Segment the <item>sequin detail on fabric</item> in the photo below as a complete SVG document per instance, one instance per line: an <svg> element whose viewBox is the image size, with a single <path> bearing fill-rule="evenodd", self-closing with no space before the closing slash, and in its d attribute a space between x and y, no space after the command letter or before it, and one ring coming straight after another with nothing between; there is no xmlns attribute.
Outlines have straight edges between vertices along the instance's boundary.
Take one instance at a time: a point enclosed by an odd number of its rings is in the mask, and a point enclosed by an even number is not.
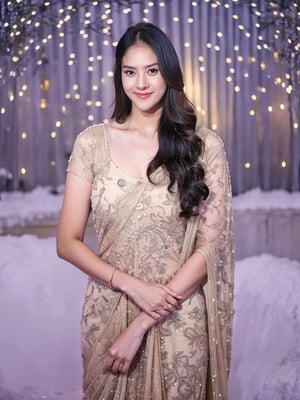
<svg viewBox="0 0 300 400"><path fill-rule="evenodd" d="M128 374L115 375L103 369L108 349L119 334L141 311L125 296L90 279L87 288L82 317L82 352L84 372L83 382L84 400L187 400L226 399L224 385L220 384L218 363L230 347L232 314L228 315L226 304L232 295L231 270L227 265L232 261L224 256L233 250L226 246L231 235L222 231L231 227L230 212L230 199L227 170L219 177L215 172L218 163L225 163L226 158L222 145L211 131L200 131L205 141L206 151L202 160L206 169L207 182L211 190L210 198L202 205L200 218L195 221L197 234L195 247L207 260L209 273L208 292L205 297L202 289L197 290L193 296L182 305L182 309L175 312L160 325L149 330ZM131 179L122 173L110 160L105 127L101 124L89 128L77 137L67 170L92 183L91 203L93 219L98 238L98 252L100 257L119 269L147 281L166 283L174 276L180 267L187 221L179 217L180 208L177 194L168 192L167 188L169 181L166 173L161 167L153 176L156 186L146 180ZM207 391L208 357L212 371L213 388L210 395ZM209 213L214 213L219 219L209 226L206 222ZM224 377L225 382L228 374L230 354L224 363L226 371ZM184 254L188 255L191 249L187 248ZM228 338L228 343L224 345L224 337ZM215 316L221 319L220 325ZM206 305L213 302L213 306Z"/></svg>

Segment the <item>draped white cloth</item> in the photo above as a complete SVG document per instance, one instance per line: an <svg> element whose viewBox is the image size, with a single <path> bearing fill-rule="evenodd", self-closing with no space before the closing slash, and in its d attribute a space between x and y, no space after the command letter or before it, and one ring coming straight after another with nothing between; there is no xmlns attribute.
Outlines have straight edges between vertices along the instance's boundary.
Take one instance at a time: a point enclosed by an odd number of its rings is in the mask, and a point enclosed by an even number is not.
<svg viewBox="0 0 300 400"><path fill-rule="evenodd" d="M3 323L0 332L0 398L14 400L80 400L82 372L80 354L80 314L86 286L86 276L64 261L57 258L55 251L55 238L39 239L33 236L26 235L19 238L11 236L0 237L1 256L0 261L0 311ZM237 262L236 267L234 332L230 386L230 400L298 400L300 391L300 339L299 335L300 323L299 303L300 263L286 259L266 255L250 258Z"/></svg>

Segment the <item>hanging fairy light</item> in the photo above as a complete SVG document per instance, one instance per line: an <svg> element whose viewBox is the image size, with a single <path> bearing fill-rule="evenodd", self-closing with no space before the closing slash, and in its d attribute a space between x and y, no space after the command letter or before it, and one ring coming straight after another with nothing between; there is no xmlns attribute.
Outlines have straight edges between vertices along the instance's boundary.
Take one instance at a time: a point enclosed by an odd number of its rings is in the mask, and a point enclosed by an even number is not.
<svg viewBox="0 0 300 400"><path fill-rule="evenodd" d="M38 0L34 2L28 1L22 1L8 0L0 3L0 56L2 60L0 68L0 84L10 77L19 76L26 70L26 66L33 56L38 56L39 52L43 51L41 43L45 44L54 37L49 32L54 26L60 31L83 7L97 7L102 1L80 0L75 2L72 0L66 0L60 3L42 0ZM86 29L90 29L110 35L110 28L113 22L108 16L111 10L109 2L103 5L107 9L100 19L96 13L93 20L91 11L86 12L84 22ZM123 13L130 13L131 9L130 4L142 2L137 0L113 0L114 5L121 7L127 4L127 8L123 9ZM37 60L37 65L42 65L42 59ZM60 37L64 37L64 32L60 32ZM63 42L59 42L59 46L64 47ZM93 46L91 41L88 46ZM160 6L164 6L161 1Z"/></svg>
<svg viewBox="0 0 300 400"><path fill-rule="evenodd" d="M256 15L258 25L261 31L259 38L262 43L262 47L266 49L272 49L275 62L282 61L288 72L285 77L288 82L287 86L282 82L283 87L286 87L286 92L289 96L291 115L292 126L294 130L300 121L300 99L299 97L300 87L300 2L292 1L271 0L271 1L251 2L250 10Z"/></svg>
<svg viewBox="0 0 300 400"><path fill-rule="evenodd" d="M63 93L61 102L58 106L59 112L47 134L53 141L58 140L64 115L69 113L72 104L81 104L85 110L84 118L80 116L81 127L96 120L98 108L104 107L97 94L112 77L114 73L97 67L103 60L103 55L95 53L97 45L90 32L95 31L101 34L101 42L107 50L118 45L112 38L112 27L114 23L111 4L120 5L120 13L130 16L133 11L133 4L139 1L74 1L68 0L55 2L36 0L33 5L28 1L12 1L0 2L0 16L3 24L0 28L0 55L5 62L0 64L0 84L10 77L14 79L25 71L32 55L38 69L53 61L47 59L44 50L53 37L49 31L55 26L58 52L63 55L68 48L67 35L71 20L82 9L82 24L78 33L84 41L89 53L86 70L91 78L100 70L101 74L91 81L90 89L93 95L86 100L82 83L74 78ZM208 0L200 1L190 1L193 12L185 17L175 16L170 19L178 30L178 23L191 25L199 23L193 13L197 7L207 6L214 10L224 8L231 14L233 30L246 40L252 40L253 32L243 18L243 14L238 12L238 7L248 2L258 33L258 38L256 55L245 56L238 42L234 43L229 54L227 53L226 32L220 28L208 39L206 46L209 53L215 55L225 54L226 73L224 78L233 95L239 98L243 92L243 81L251 79L251 66L255 66L266 80L249 93L248 109L244 113L253 119L257 116L257 105L261 98L269 93L269 87L266 82L271 59L259 55L270 53L272 61L280 61L285 56L293 55L289 62L296 67L296 75L289 69L288 74L272 79L272 84L276 85L286 96L293 96L299 92L298 87L300 80L299 53L300 49L299 6L295 1L286 2L278 1L249 1L243 2L231 0L223 1ZM44 116L48 112L50 101L47 95L54 88L52 83L46 74L40 81L41 96L39 102ZM282 21L287 21L288 10L294 13L297 41L292 34L288 34L289 39L284 45L284 51L280 47L284 30ZM142 15L147 16L143 20L153 21L154 11L165 8L168 1L143 1ZM19 91L7 93L9 103L2 106L0 110L0 117L7 115L7 108L26 94L29 83ZM289 112L289 105L281 103L277 107L269 102L264 102L264 111L271 117L278 112ZM70 72L75 70L79 62L79 55L77 49L66 55L66 67ZM199 54L197 70L204 77L209 72L208 55ZM276 20L273 35L269 36L264 34L267 14ZM193 40L182 37L182 47L188 51L193 47ZM211 119L209 127L215 130L221 129L220 121L215 117ZM254 161L241 161L240 168L254 168ZM208 111L200 104L195 105L200 115L209 115ZM18 172L26 176L30 168L22 165ZM293 130L299 130L299 119L293 119ZM21 138L24 142L28 141L28 134ZM288 4L289 8L285 10L282 5ZM271 37L272 43L266 40ZM98 12L101 3L101 13Z"/></svg>

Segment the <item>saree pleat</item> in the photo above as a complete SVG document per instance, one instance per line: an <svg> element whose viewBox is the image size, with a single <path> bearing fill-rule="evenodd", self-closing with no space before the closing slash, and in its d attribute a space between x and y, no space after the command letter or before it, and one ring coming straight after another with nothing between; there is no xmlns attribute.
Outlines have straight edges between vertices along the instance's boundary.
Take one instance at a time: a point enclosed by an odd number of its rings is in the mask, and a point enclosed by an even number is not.
<svg viewBox="0 0 300 400"><path fill-rule="evenodd" d="M85 364L83 382L88 382L87 386L83 385L84 393L84 398L92 400L101 399L113 399L115 392L126 393L126 383L123 375L117 382L117 387L116 384L116 378L114 375L106 373L105 368L105 356L114 338L106 333L112 332L116 335L120 334L125 329L127 324L126 315L127 315L126 302L122 300L123 295L119 295L111 312L111 315L102 329L101 333L90 350L89 357L85 359ZM117 318L116 317L116 310L118 311ZM113 392L110 391L114 388ZM123 388L125 383L125 388Z"/></svg>
<svg viewBox="0 0 300 400"><path fill-rule="evenodd" d="M153 329L150 333L147 338L147 344L145 350L146 355L147 353L147 361L146 370L150 372L146 376L144 390L144 400L149 399L166 400L164 384L164 377L161 363L160 344L160 333L158 329Z"/></svg>

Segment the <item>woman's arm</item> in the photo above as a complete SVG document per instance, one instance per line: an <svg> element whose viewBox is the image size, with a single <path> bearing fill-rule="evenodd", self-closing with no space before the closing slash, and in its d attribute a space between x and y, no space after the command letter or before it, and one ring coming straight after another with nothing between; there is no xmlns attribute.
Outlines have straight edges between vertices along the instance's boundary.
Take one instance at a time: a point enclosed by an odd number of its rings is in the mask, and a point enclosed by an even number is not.
<svg viewBox="0 0 300 400"><path fill-rule="evenodd" d="M109 350L106 361L107 368L115 372L127 373L130 366L143 340L145 333L153 326L161 322L166 316L165 314L161 314L160 319L153 318L144 312L142 312L118 337ZM182 295L182 302L189 298L194 292L200 284L204 284L206 280L206 264L203 256L199 253L195 252L182 267L169 283L168 286ZM168 316L173 310L169 310L166 311Z"/></svg>
<svg viewBox="0 0 300 400"><path fill-rule="evenodd" d="M106 367L114 372L127 373L136 354L141 345L145 333L153 326L161 322L166 316L165 314L161 315L159 319L153 318L144 312L142 312L118 337L109 350L106 361ZM169 282L168 286L182 295L182 302L189 298L200 284L204 283L206 279L206 268L205 261L200 253L194 253L182 267L172 280ZM167 310L167 315L169 315L173 310Z"/></svg>
<svg viewBox="0 0 300 400"><path fill-rule="evenodd" d="M172 311L180 307L179 301L182 297L169 287L158 284L145 282L118 270L118 271L111 265L100 259L83 241L85 231L89 215L90 209L91 183L69 172L66 179L64 198L58 227L57 240L57 249L58 255L71 263L96 280L107 286L111 286L115 289L121 290L115 284L116 279L121 277L123 283L131 294L135 303L143 310L152 317L157 319L161 315L168 315L168 311L164 309L167 303Z"/></svg>
<svg viewBox="0 0 300 400"><path fill-rule="evenodd" d="M58 226L57 239L57 252L59 256L71 263L90 276L102 283L108 285L113 271L113 267L102 260L83 242L86 227L90 211L91 183L69 172L66 177L65 190L63 202Z"/></svg>

